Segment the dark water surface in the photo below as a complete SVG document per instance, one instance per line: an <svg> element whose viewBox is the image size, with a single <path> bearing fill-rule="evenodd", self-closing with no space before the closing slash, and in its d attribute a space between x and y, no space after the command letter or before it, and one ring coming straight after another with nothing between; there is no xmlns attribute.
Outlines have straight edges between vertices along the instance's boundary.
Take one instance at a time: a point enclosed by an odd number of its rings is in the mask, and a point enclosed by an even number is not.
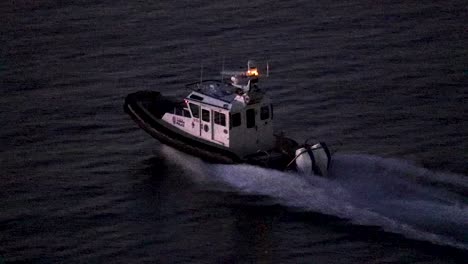
<svg viewBox="0 0 468 264"><path fill-rule="evenodd" d="M36 1L21 0L0 2L0 125L0 262L67 263L72 262L175 263L467 263L468 255L468 46L466 1L333 1ZM184 93L183 84L198 80L201 63L206 74L216 76L224 56L228 67L245 67L246 60L270 61L272 76L264 83L275 101L276 129L300 141L312 136L326 142L335 152L330 178L306 177L242 165L234 166L208 164L162 145L140 130L122 110L124 95L138 90L152 89L173 95Z"/></svg>

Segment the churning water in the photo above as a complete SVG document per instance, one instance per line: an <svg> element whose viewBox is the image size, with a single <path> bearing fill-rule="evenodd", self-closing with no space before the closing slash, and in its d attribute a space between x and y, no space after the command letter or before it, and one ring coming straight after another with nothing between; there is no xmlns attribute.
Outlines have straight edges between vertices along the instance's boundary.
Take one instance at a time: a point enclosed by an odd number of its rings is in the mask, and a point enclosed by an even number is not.
<svg viewBox="0 0 468 264"><path fill-rule="evenodd" d="M165 147L165 154L181 166L199 183L203 185L212 182L222 182L243 194L265 195L282 205L306 211L317 212L346 219L355 224L381 227L387 231L400 233L410 238L429 241L434 243L468 249L467 230L468 209L466 205L466 197L462 196L468 192L468 182L463 176L444 173L434 173L399 160L387 159L366 155L334 155L332 169L328 178L276 171L247 165L210 165ZM458 188L461 194L456 191L450 191L447 185ZM436 186L443 183L443 187Z"/></svg>

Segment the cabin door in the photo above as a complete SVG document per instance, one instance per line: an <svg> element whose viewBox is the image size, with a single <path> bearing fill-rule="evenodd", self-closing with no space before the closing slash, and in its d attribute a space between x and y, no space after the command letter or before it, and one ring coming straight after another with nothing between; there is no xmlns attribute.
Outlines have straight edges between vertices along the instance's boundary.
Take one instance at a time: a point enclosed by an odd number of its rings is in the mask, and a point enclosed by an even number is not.
<svg viewBox="0 0 468 264"><path fill-rule="evenodd" d="M230 114L228 112L214 110L212 111L213 115L213 134L214 138L213 139L218 143L224 146L229 146L229 129L228 125L229 121L227 118Z"/></svg>
<svg viewBox="0 0 468 264"><path fill-rule="evenodd" d="M210 140L214 139L213 138L212 119L212 113L211 109L207 108L206 108L202 106L201 109L201 113L200 132L200 136L205 139Z"/></svg>
<svg viewBox="0 0 468 264"><path fill-rule="evenodd" d="M245 141L248 145L252 146L256 149L258 149L259 138L258 127L256 123L256 109L252 108L246 110L246 122L247 134L249 135L246 141Z"/></svg>

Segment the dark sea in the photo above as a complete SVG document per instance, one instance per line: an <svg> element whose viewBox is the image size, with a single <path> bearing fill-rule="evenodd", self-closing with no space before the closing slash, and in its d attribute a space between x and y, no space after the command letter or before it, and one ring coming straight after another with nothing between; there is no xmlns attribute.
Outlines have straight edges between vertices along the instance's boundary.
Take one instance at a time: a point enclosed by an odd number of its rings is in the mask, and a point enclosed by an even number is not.
<svg viewBox="0 0 468 264"><path fill-rule="evenodd" d="M436 1L325 1L321 0L179 1L85 0L55 1L9 0L0 2L0 263L468 263L468 4L462 0ZM270 66L270 77L260 82L275 102L275 130L301 142L310 137L327 143L334 154L329 177L305 176L244 165L224 165L210 164L163 145L141 130L122 110L126 94L142 90L155 90L174 96L187 94L184 84L199 80L201 66L205 77L218 78L224 59L226 69L244 69L249 58Z"/></svg>

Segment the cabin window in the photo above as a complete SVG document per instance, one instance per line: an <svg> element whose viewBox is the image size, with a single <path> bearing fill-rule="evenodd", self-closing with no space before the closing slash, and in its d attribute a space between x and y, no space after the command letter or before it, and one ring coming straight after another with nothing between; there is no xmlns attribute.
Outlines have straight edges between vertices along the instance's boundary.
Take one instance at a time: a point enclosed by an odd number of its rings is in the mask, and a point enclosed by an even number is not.
<svg viewBox="0 0 468 264"><path fill-rule="evenodd" d="M255 127L255 109L249 109L247 110L246 111L246 116L247 120L246 122L247 128L250 128Z"/></svg>
<svg viewBox="0 0 468 264"><path fill-rule="evenodd" d="M190 111L186 108L184 108L183 111L183 116L186 117L191 117Z"/></svg>
<svg viewBox="0 0 468 264"><path fill-rule="evenodd" d="M189 96L191 97L189 98L194 99L200 101L202 101L204 98L200 96L193 94Z"/></svg>
<svg viewBox="0 0 468 264"><path fill-rule="evenodd" d="M231 121L231 127L237 127L241 125L241 114L239 113L234 113L236 114L232 114L230 119Z"/></svg>
<svg viewBox="0 0 468 264"><path fill-rule="evenodd" d="M221 112L214 111L214 120L215 124L222 125L222 126L226 126L226 117L224 113L219 113Z"/></svg>
<svg viewBox="0 0 468 264"><path fill-rule="evenodd" d="M180 108L175 108L175 115L182 116L183 116L183 110Z"/></svg>
<svg viewBox="0 0 468 264"><path fill-rule="evenodd" d="M209 110L203 109L202 110L202 120L206 122L210 122L210 114Z"/></svg>
<svg viewBox="0 0 468 264"><path fill-rule="evenodd" d="M199 118L199 106L195 104L191 103L189 103L190 109L194 118Z"/></svg>
<svg viewBox="0 0 468 264"><path fill-rule="evenodd" d="M263 120L269 119L270 113L269 115L269 110L270 106L263 106L262 108L261 106L260 113L260 119Z"/></svg>

